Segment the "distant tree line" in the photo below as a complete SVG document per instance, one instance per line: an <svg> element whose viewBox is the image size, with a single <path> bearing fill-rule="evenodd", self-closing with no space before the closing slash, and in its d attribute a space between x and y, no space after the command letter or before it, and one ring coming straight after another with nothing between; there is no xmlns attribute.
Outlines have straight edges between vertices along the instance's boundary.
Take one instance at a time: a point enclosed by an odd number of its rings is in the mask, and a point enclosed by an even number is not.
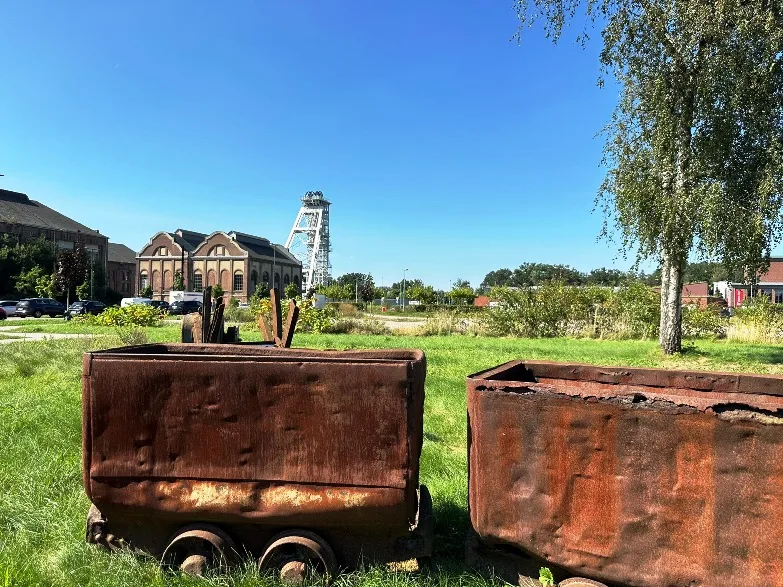
<svg viewBox="0 0 783 587"><path fill-rule="evenodd" d="M481 283L480 290L485 292L496 286L525 287L542 285L552 282L561 282L568 285L595 285L615 287L639 281L652 286L661 284L661 270L657 269L649 274L642 271L625 271L602 267L585 273L567 265L536 263L523 263L517 269L511 270L506 268L490 271ZM720 263L708 262L696 262L686 264L684 275L684 283L705 282L712 283L725 280L734 281L742 281L742 273L730 272Z"/></svg>

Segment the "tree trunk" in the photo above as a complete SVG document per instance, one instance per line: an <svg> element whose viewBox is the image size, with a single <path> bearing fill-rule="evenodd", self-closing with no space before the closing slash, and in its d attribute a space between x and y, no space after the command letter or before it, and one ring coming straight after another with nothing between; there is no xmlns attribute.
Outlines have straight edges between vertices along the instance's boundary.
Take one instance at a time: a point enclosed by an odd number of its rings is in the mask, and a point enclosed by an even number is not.
<svg viewBox="0 0 783 587"><path fill-rule="evenodd" d="M684 263L680 258L664 251L662 270L661 305L660 328L659 342L664 354L672 354L680 352L682 347L682 330L681 326L682 312L682 288Z"/></svg>

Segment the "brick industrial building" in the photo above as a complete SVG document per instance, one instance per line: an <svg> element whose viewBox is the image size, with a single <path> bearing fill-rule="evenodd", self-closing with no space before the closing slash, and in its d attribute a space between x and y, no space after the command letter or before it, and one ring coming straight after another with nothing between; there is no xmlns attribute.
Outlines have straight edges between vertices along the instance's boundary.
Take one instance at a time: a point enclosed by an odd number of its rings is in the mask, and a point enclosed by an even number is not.
<svg viewBox="0 0 783 587"><path fill-rule="evenodd" d="M714 283L714 287L726 300L730 307L741 306L746 297L763 295L769 297L773 303L783 303L783 257L771 257L768 270L758 275L755 284L740 283L723 281Z"/></svg>
<svg viewBox="0 0 783 587"><path fill-rule="evenodd" d="M289 250L264 238L233 231L229 232L218 231L208 235L196 232L179 229L173 232L160 232L154 235L136 257L136 278L137 292L151 284L154 299L165 299L172 288L175 273L182 270L186 290L199 291L205 287L220 284L226 296L245 301L264 283L281 291L292 282L301 288L302 264Z"/></svg>
<svg viewBox="0 0 783 587"><path fill-rule="evenodd" d="M30 198L24 193L0 189L0 234L10 234L22 241L41 237L52 243L55 250L72 250L80 243L96 264L100 264L105 271L107 267L108 255L108 238L100 233Z"/></svg>
<svg viewBox="0 0 783 587"><path fill-rule="evenodd" d="M106 277L108 287L126 297L130 297L135 293L136 273L136 252L123 244L109 243L108 248L108 260Z"/></svg>

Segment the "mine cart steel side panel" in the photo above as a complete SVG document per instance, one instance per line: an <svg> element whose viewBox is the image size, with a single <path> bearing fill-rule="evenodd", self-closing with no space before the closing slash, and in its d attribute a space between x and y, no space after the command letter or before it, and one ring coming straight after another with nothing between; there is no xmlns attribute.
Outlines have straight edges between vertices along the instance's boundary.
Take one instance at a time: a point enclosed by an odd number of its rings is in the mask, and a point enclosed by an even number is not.
<svg viewBox="0 0 783 587"><path fill-rule="evenodd" d="M315 351L254 346L171 344L92 353L84 360L84 485L93 503L105 514L115 511L190 516L205 520L278 524L395 526L406 532L416 513L425 359L419 351Z"/></svg>
<svg viewBox="0 0 783 587"><path fill-rule="evenodd" d="M641 586L783 585L783 377L586 366L517 361L468 377L469 453L469 501L471 522L483 546L511 545L579 574L614 583Z"/></svg>

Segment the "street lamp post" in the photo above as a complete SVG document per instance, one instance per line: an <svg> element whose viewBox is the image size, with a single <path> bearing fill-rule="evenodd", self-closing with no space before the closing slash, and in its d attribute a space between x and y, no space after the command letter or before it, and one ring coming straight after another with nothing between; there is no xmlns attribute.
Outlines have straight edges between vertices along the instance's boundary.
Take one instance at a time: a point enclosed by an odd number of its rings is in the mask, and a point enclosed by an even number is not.
<svg viewBox="0 0 783 587"><path fill-rule="evenodd" d="M403 275L402 290L402 297L401 295L402 301L402 311L404 314L405 308L405 293L406 279L405 279L408 268L405 268L404 271Z"/></svg>

